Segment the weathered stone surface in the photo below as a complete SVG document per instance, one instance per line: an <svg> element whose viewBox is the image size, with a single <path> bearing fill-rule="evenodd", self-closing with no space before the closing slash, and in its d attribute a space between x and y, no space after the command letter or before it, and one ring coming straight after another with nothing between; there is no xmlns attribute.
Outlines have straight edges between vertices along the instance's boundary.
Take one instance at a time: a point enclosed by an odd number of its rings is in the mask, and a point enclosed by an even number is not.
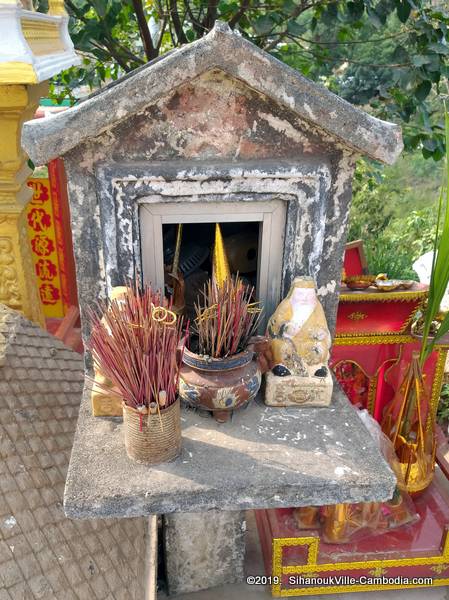
<svg viewBox="0 0 449 600"><path fill-rule="evenodd" d="M113 285L121 285L142 270L139 207L142 203L180 201L191 202L283 199L288 204L285 231L285 246L279 300L287 291L294 276L308 275L315 278L330 330L334 330L344 246L346 238L354 164L359 153L392 163L402 149L400 127L371 117L257 48L221 23L200 40L165 55L104 88L74 108L56 116L25 124L22 143L36 164L63 154L67 171L78 289L85 342L89 334L87 307L109 294Z"/></svg>
<svg viewBox="0 0 449 600"><path fill-rule="evenodd" d="M215 70L173 90L139 114L128 113L128 117L110 130L81 144L66 155L65 162L68 174L73 234L81 313L101 296L106 296L113 285L121 285L136 272L141 273L141 244L138 211L140 203L163 202L188 202L262 200L281 197L287 204L284 262L279 300L287 292L294 277L298 275L313 275L316 279L330 329L334 328L338 288L351 194L351 182L355 160L352 152L325 135L315 127L302 121L294 112L257 93L242 82ZM88 336L88 318L83 318L84 336Z"/></svg>
<svg viewBox="0 0 449 600"><path fill-rule="evenodd" d="M211 511L204 513L177 513L164 516L164 551L169 595L192 592L228 583L237 583L244 580L245 534L246 524L244 511Z"/></svg>
<svg viewBox="0 0 449 600"><path fill-rule="evenodd" d="M334 195L332 166L324 156L316 157L306 155L298 165L295 161L262 159L256 161L241 161L237 164L223 161L209 162L205 160L173 161L127 164L99 165L96 170L99 225L89 215L89 207L85 192L87 183L79 169L79 161L70 161L68 165L69 174L75 169L74 175L69 178L69 187L76 199L71 211L74 229L74 238L80 241L75 245L80 283L79 292L87 307L96 300L96 293L102 294L141 272L140 261L141 240L138 207L143 203L162 202L176 204L183 202L246 202L277 199L286 203L286 216L282 278L282 288L279 292L279 299L285 294L295 276L312 273L317 277L321 301L326 310L329 323L334 326L337 302L337 277L334 268L329 270L324 241L326 226L332 238L332 261L336 261L335 254L341 257L345 230L344 219L331 226L336 205L340 214L346 214L345 209L350 197ZM344 165L339 165L338 179L351 181L352 169L344 171ZM99 252L102 247L100 269L95 273L92 257ZM328 222L324 216L329 211L331 215ZM77 185L83 179L84 187Z"/></svg>
<svg viewBox="0 0 449 600"><path fill-rule="evenodd" d="M327 89L308 80L295 70L275 59L232 31L224 23L217 23L214 29L206 36L196 42L166 54L124 78L95 94L69 112L25 126L23 134L23 145L32 159L40 164L69 151L92 136L92 132L105 131L127 116L130 110L135 113L156 102L169 89L176 88L206 72L217 68L237 79L244 80L254 89L294 111L304 120L315 124L348 147L359 153L387 162L394 162L402 148L400 127L374 118L331 93ZM134 93L130 96L128 91L130 84Z"/></svg>
<svg viewBox="0 0 449 600"><path fill-rule="evenodd" d="M380 501L391 497L395 486L394 475L384 461L355 411L336 384L332 404L324 408L274 408L255 403L235 413L231 422L219 425L214 420L185 409L182 413L183 445L181 456L173 462L153 467L137 464L127 458L124 446L122 425L119 420L91 416L89 392L84 394L66 485L64 505L67 516L77 518L126 517L177 512L200 512L215 509L231 511L255 508L332 504L341 502Z"/></svg>

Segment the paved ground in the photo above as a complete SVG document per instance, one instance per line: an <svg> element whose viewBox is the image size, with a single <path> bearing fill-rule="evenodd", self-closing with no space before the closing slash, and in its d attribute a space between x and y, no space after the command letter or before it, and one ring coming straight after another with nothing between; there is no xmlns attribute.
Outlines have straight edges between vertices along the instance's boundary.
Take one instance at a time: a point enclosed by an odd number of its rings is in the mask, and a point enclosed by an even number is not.
<svg viewBox="0 0 449 600"><path fill-rule="evenodd" d="M71 521L65 517L62 506L64 486L77 418L83 380L83 365L81 356L66 347L56 339L25 319L18 313L0 305L0 600L137 600L142 598L142 560L138 557L143 555L145 523L141 519L80 521Z"/></svg>

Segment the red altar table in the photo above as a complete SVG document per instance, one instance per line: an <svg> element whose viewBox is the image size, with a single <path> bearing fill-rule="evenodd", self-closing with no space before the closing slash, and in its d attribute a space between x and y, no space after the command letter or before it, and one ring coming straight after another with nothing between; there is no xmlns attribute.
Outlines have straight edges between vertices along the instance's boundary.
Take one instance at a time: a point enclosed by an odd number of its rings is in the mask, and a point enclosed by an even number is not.
<svg viewBox="0 0 449 600"><path fill-rule="evenodd" d="M385 406L392 398L395 390L402 378L409 362L413 351L419 347L419 343L410 333L410 324L416 311L420 308L427 295L427 285L416 283L411 289L392 292L383 292L376 290L360 292L349 290L343 285L338 309L336 331L330 364L340 384L351 401L361 408L366 408L379 421ZM433 353L427 362L424 370L428 384L432 390L432 410L436 412L444 372L444 368L448 346L439 346Z"/></svg>
<svg viewBox="0 0 449 600"><path fill-rule="evenodd" d="M278 597L394 589L412 587L440 586L449 584L449 538L446 530L449 519L449 496L446 482L439 472L429 488L414 504L421 519L413 524L379 535L373 535L351 544L325 544L316 532L298 530L293 514L293 509L272 509L255 511L267 577L270 581L273 596ZM408 584L402 578L409 578Z"/></svg>
<svg viewBox="0 0 449 600"><path fill-rule="evenodd" d="M389 589L449 584L449 538L446 530L449 525L448 461L449 452L447 444L444 451L436 452L443 470L438 472L432 485L415 503L420 519L417 523L347 544L328 544L321 540L319 531L299 530L293 516L293 509L256 510L256 517L266 570L273 596L293 596ZM419 347L419 341L410 334L410 322L426 298L427 286L417 283L408 290L384 292L371 288L367 291L351 291L343 284L338 308L336 332L330 364L340 384L352 403L360 408L366 408L379 422L385 406L392 398L404 375L413 351ZM448 346L439 346L429 358L425 367L426 380L431 389L431 411L434 416L438 406ZM344 266L346 275L356 275L367 270L360 242L355 242L347 250ZM418 583L406 583L398 577L419 578L432 578Z"/></svg>

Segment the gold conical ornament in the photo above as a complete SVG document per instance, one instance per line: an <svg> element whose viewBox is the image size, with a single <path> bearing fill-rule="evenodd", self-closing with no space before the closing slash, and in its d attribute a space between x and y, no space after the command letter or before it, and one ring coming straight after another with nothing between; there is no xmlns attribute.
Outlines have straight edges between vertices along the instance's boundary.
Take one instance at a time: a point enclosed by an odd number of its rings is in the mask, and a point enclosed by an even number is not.
<svg viewBox="0 0 449 600"><path fill-rule="evenodd" d="M425 490L430 484L434 475L436 443L434 429L434 421L430 406L430 392L424 378L419 360L419 352L414 352L409 366L403 380L392 401L386 406L381 426L383 431L393 443L400 465L406 488L409 494L416 495Z"/></svg>
<svg viewBox="0 0 449 600"><path fill-rule="evenodd" d="M225 282L227 280L231 278L231 274L220 227L220 225L216 222L215 236L215 240L213 252L213 258L212 263L213 271L212 275L218 286L221 287Z"/></svg>

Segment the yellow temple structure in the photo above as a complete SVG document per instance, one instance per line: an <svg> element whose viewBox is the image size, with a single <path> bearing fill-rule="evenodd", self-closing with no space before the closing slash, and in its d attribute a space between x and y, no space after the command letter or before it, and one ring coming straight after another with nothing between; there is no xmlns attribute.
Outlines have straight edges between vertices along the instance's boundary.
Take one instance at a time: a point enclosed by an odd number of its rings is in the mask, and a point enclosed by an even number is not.
<svg viewBox="0 0 449 600"><path fill-rule="evenodd" d="M23 312L26 317L43 325L44 318L38 293L36 278L32 262L25 217L25 208L33 192L26 184L31 171L27 156L21 148L21 131L23 122L33 117L41 98L47 94L48 80L62 70L79 63L68 32L68 16L65 11L63 0L49 0L48 15L32 10L32 3L15 0L0 0L0 130L2 134L0 138L0 303Z"/></svg>

